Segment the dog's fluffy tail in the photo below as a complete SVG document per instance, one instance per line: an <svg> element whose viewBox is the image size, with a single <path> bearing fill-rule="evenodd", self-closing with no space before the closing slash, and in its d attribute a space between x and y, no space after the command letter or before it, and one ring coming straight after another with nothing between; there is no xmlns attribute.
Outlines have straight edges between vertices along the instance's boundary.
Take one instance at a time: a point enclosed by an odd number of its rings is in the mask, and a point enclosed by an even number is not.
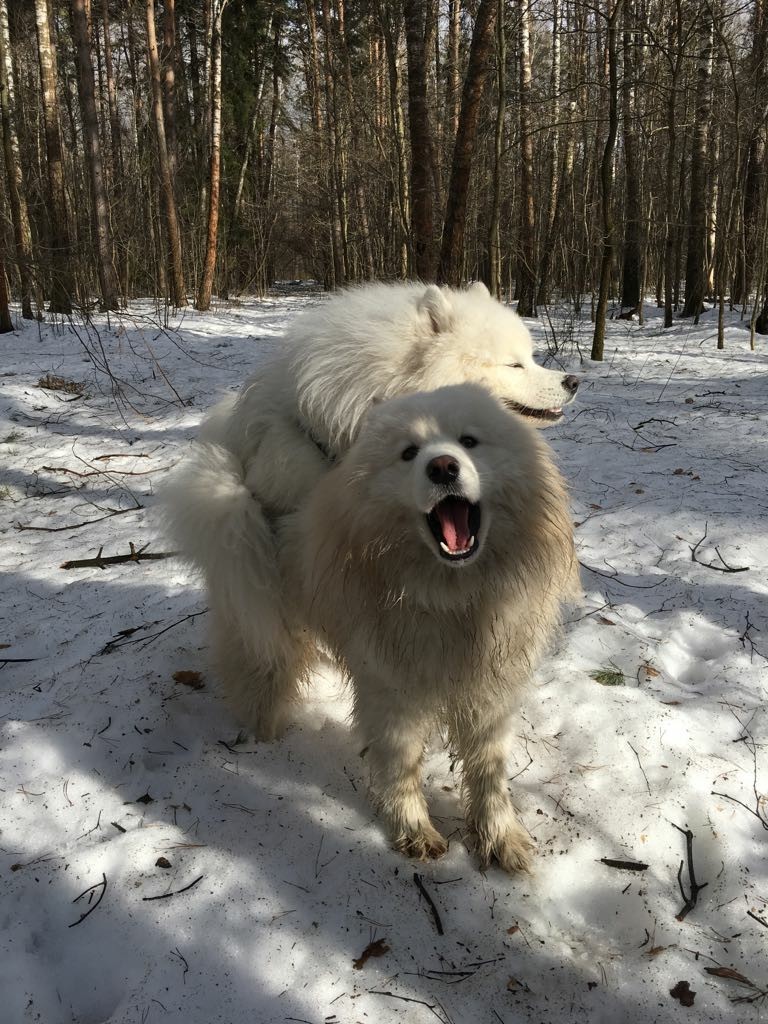
<svg viewBox="0 0 768 1024"><path fill-rule="evenodd" d="M274 538L261 506L246 487L244 467L234 454L218 444L198 442L166 486L162 512L166 528L183 556L203 573L211 596L212 611L245 641L250 636L264 654L264 639L281 633L281 622L269 623L270 618L281 619L279 576Z"/></svg>

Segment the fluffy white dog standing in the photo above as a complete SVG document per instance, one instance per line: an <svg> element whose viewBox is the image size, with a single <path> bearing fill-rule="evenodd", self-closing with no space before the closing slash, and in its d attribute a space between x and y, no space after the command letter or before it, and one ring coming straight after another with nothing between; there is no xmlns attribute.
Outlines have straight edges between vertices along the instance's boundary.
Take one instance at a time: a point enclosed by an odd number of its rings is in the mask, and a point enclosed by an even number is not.
<svg viewBox="0 0 768 1024"><path fill-rule="evenodd" d="M281 625L294 650L281 652L292 673L273 674L267 658L248 698L254 719L273 729L286 718L312 653L305 628L317 633L348 674L354 690L354 716L371 769L374 794L396 846L408 856L438 857L448 846L430 820L419 774L425 745L436 724L446 725L450 744L462 763L466 812L483 865L495 859L507 871L527 869L531 842L515 815L506 784L507 735L517 695L559 617L560 601L571 592L576 574L570 517L564 485L540 436L478 385L462 385L387 401L371 409L352 448L319 483L297 514L282 518L276 536L285 608L292 612ZM199 463L201 488L196 500L199 525L197 555L204 560L209 541L221 527L218 504L224 488L240 525L229 537L237 536L241 555L246 560L254 503L241 467L211 447ZM260 630L261 605L241 610L254 631ZM218 645L225 648L231 635L227 623L217 619ZM228 583L237 592L239 573ZM218 461L212 478L204 471Z"/></svg>
<svg viewBox="0 0 768 1024"><path fill-rule="evenodd" d="M507 736L517 696L559 618L560 602L573 591L577 570L565 487L540 436L476 385L463 385L393 400L371 410L351 451L321 483L283 538L284 554L303 590L308 619L348 671L354 690L354 714L371 766L374 792L397 847L410 856L438 857L448 845L430 821L419 773L426 742L438 719L446 725L450 744L462 763L467 819L475 835L482 864L495 860L506 870L526 869L531 844L512 807L506 783Z"/></svg>
<svg viewBox="0 0 768 1024"><path fill-rule="evenodd" d="M533 360L530 334L516 314L493 299L482 284L459 290L414 284L374 284L343 292L293 321L280 353L247 381L239 396L219 403L203 426L196 450L175 475L167 496L168 523L180 548L205 574L212 614L214 655L220 678L238 717L260 740L276 737L285 725L286 702L269 700L269 693L286 694L306 672L308 651L282 583L274 536L283 516L303 507L316 484L350 446L370 405L394 396L470 381L482 384L512 410L540 425L556 421L576 394L577 378L540 367Z"/></svg>

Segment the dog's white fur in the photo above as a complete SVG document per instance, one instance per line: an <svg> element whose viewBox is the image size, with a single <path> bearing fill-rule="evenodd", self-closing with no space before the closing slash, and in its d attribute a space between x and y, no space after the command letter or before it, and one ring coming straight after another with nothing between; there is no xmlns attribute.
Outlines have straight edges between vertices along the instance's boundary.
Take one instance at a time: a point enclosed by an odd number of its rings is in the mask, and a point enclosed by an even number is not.
<svg viewBox="0 0 768 1024"><path fill-rule="evenodd" d="M328 456L340 456L353 441L361 421L371 404L394 396L468 381L482 384L507 403L541 417L534 422L542 426L559 418L559 411L575 397L576 378L535 364L530 334L518 315L492 298L484 284L477 283L464 290L401 283L368 285L344 291L298 318L290 326L280 352L246 382L240 394L220 403L204 426L200 437L230 448L246 468L248 486L270 516L299 508L312 486L328 469Z"/></svg>
<svg viewBox="0 0 768 1024"><path fill-rule="evenodd" d="M278 735L316 653L310 636L316 633L348 673L354 689L354 715L371 765L374 793L397 847L413 857L440 856L447 844L431 823L420 781L420 765L429 732L441 720L462 763L468 822L476 834L481 863L495 859L507 870L526 869L531 842L515 815L505 783L506 737L517 694L557 621L560 603L575 581L572 533L564 485L539 434L478 386L464 385L387 401L371 410L349 452L303 499L298 513L267 522L261 503L253 498L244 464L221 445L202 444L177 478L169 512L187 553L206 574L214 623L214 641L225 686L242 718L264 739ZM480 505L478 548L466 559L445 558L427 524L427 513L448 493ZM434 480L434 459L449 459L458 475L448 483ZM265 574L261 551L266 540L280 554Z"/></svg>

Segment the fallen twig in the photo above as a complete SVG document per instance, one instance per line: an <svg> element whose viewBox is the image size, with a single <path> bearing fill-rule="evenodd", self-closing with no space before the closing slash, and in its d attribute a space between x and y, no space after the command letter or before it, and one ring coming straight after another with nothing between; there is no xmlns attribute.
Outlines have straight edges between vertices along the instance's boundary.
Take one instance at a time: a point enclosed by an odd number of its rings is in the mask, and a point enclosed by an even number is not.
<svg viewBox="0 0 768 1024"><path fill-rule="evenodd" d="M156 620L138 627L133 627L120 631L99 651L97 656L111 653L116 650L131 644L143 644L139 649L142 650L165 633L185 622L207 613L209 609L205 608L198 612L191 613L152 634L128 639L135 633L154 625L158 625L163 620Z"/></svg>
<svg viewBox="0 0 768 1024"><path fill-rule="evenodd" d="M180 889L164 893L159 895L147 897L142 897L143 901L149 901L165 899L169 898L187 891L194 887L203 879L204 875L199 876L186 886Z"/></svg>
<svg viewBox="0 0 768 1024"><path fill-rule="evenodd" d="M601 858L600 863L612 868L637 872L647 870L650 865L640 862L635 862L605 858Z"/></svg>
<svg viewBox="0 0 768 1024"><path fill-rule="evenodd" d="M705 523L705 530L703 536L694 546L690 548L693 562L702 566L718 571L726 573L738 573L750 570L750 567L732 567L727 564L720 553L718 548L715 545L715 550L722 563L722 567L712 563L704 562L696 557L696 552L708 535L708 523Z"/></svg>
<svg viewBox="0 0 768 1024"><path fill-rule="evenodd" d="M711 791L711 794L735 803L746 810L760 821L764 829L768 830L768 821L759 813L738 799L727 794L716 791Z"/></svg>
<svg viewBox="0 0 768 1024"><path fill-rule="evenodd" d="M147 545L137 549L133 543L129 542L130 552L124 555L102 556L103 546L100 547L96 556L92 558L70 560L61 564L60 568L68 570L73 568L96 567L103 569L109 565L150 560L160 560L176 556L179 552L146 552Z"/></svg>
<svg viewBox="0 0 768 1024"><path fill-rule="evenodd" d="M649 796L652 795L650 785L648 779L637 751L632 744L627 741L630 748L634 753L641 771L643 775L646 785Z"/></svg>
<svg viewBox="0 0 768 1024"><path fill-rule="evenodd" d="M126 514L145 507L139 504L131 508L111 511L108 515L92 519L86 520L80 523L57 527L43 527L26 525L17 522L14 527L20 531L52 532L65 532L89 526L115 516Z"/></svg>
<svg viewBox="0 0 768 1024"><path fill-rule="evenodd" d="M698 884L695 878L693 862L693 841L694 835L690 829L684 829L673 823L669 823L686 837L687 866L688 870L690 887L690 894L686 895L682 882L682 874L684 863L681 859L677 877L680 890L685 905L676 916L676 920L682 921L697 904L699 892L709 884L707 883Z"/></svg>
<svg viewBox="0 0 768 1024"><path fill-rule="evenodd" d="M618 573L609 574L595 568L583 562L579 561L579 565L591 572L597 575L610 580L628 588L637 589L653 589L661 585L666 582L667 578L665 575L658 583L649 584L647 585L641 584L634 584L623 581L618 578Z"/></svg>
<svg viewBox="0 0 768 1024"><path fill-rule="evenodd" d="M437 932L440 936L444 934L444 930L440 916L436 906L430 895L425 888L420 875L415 872L413 878L414 882L430 908L434 921Z"/></svg>
<svg viewBox="0 0 768 1024"><path fill-rule="evenodd" d="M704 967L705 972L714 976L734 981L752 990L753 994L749 995L739 996L730 1000L735 1004L742 1004L753 1003L768 998L768 989L762 989L749 979L731 967Z"/></svg>
<svg viewBox="0 0 768 1024"><path fill-rule="evenodd" d="M95 910L103 899L107 886L107 882L106 875L103 873L101 882L96 883L85 890L71 902L75 903L90 893L89 902L90 903L96 890L100 888L101 891L95 903L86 911L82 914L79 919L68 926L70 928L79 924Z"/></svg>

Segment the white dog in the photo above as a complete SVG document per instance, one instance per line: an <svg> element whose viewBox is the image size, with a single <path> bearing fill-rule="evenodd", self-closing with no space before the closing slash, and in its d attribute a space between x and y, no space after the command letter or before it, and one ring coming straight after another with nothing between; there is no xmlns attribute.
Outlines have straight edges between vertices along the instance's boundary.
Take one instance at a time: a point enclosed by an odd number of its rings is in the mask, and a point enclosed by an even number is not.
<svg viewBox="0 0 768 1024"><path fill-rule="evenodd" d="M530 334L516 314L493 299L482 284L461 291L417 284L375 284L343 292L295 320L278 355L248 381L239 396L221 402L202 426L200 440L217 448L203 448L177 476L170 489L169 524L179 547L205 572L215 622L214 655L227 692L232 695L240 718L260 739L271 739L283 725L278 716L264 720L256 694L273 685L280 688L283 674L300 675L302 658L290 630L290 610L284 602L273 534L282 516L302 507L313 488L352 442L370 405L393 396L468 381L483 384L509 408L539 426L559 420L564 405L573 400L579 383L575 377L539 367L533 360ZM229 482L244 475L245 491ZM217 476L223 458L227 470ZM200 536L210 530L202 547Z"/></svg>
<svg viewBox="0 0 768 1024"><path fill-rule="evenodd" d="M512 410L542 426L561 420L563 407L574 399L579 383L575 376L544 368L534 363L530 333L515 312L494 300L481 282L462 290L414 284L375 284L345 291L299 317L291 325L279 354L249 378L238 397L227 399L216 408L201 431L201 440L224 444L246 468L248 486L269 517L299 508L314 483L328 470L329 460L342 454L353 441L363 416L372 403L394 396L468 381L483 384Z"/></svg>
<svg viewBox="0 0 768 1024"><path fill-rule="evenodd" d="M277 552L271 612L268 593L256 597L243 586L263 542L264 516L250 489L245 466L220 445L202 445L179 479L172 514L186 535L188 552L206 572L214 618L215 639L232 699L261 736L274 736L284 723L315 655L311 632L317 633L352 679L355 715L372 771L374 793L397 847L409 856L436 857L446 850L446 841L431 824L420 781L420 765L429 733L441 721L462 764L467 813L483 865L494 859L507 870L527 869L531 844L512 807L506 784L506 736L515 698L558 619L560 602L574 586L576 567L565 487L539 434L478 385L462 385L390 400L371 408L352 447L306 496L298 513L277 520L272 540Z"/></svg>

